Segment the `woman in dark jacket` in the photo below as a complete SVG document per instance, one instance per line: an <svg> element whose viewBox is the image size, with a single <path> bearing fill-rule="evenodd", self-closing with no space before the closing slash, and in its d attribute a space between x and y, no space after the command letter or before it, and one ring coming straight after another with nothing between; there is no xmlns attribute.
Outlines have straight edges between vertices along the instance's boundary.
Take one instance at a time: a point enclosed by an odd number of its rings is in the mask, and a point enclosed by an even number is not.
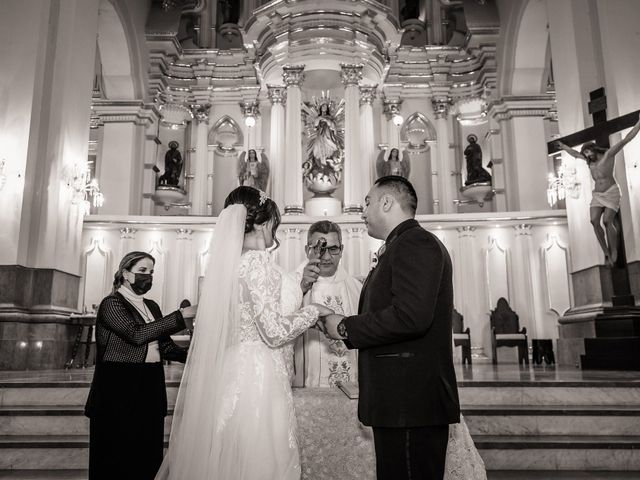
<svg viewBox="0 0 640 480"><path fill-rule="evenodd" d="M89 480L118 479L153 480L163 458L164 438L164 419L167 413L167 399L162 359L185 362L188 350L175 344L169 336L187 328L185 320L195 317L195 307L180 309L164 317L157 303L143 297L151 288L155 259L145 252L130 252L123 258L115 275L113 291L101 303L97 313L96 330L97 351L95 372L84 413L90 420Z"/></svg>

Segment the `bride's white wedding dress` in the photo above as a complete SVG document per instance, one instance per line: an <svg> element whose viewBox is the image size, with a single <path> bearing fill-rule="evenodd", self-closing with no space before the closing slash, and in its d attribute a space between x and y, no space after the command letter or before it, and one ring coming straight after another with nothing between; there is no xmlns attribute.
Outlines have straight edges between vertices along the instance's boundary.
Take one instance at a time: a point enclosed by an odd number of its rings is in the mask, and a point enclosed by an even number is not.
<svg viewBox="0 0 640 480"><path fill-rule="evenodd" d="M302 293L296 281L272 262L267 251L250 250L241 256L237 271L235 321L230 322L229 327L237 330L235 339L218 360L222 362L219 379L215 387L219 395L211 400L211 412L203 414L202 421L192 425L187 435L171 434L170 449L156 479L204 480L209 479L257 480L262 479L299 480L301 474L291 382L293 371L293 340L318 320L317 307L309 306L296 310L302 302ZM182 430L186 427L186 410L183 414ZM189 448L179 445L182 440L192 444ZM185 398L191 395L185 385Z"/></svg>

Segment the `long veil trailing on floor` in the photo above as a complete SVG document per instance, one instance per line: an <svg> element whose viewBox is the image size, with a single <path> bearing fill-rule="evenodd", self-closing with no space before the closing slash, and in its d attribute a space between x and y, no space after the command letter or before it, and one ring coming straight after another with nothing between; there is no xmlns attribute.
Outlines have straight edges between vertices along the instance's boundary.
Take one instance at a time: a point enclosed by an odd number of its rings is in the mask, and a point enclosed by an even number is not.
<svg viewBox="0 0 640 480"><path fill-rule="evenodd" d="M222 446L216 439L216 418L225 392L220 387L224 371L224 358L226 350L239 343L237 319L237 272L242 252L246 214L246 208L242 205L231 205L223 210L215 227L209 249L209 260L200 296L193 338L179 389L173 419L169 447L155 480L205 480L219 462Z"/></svg>

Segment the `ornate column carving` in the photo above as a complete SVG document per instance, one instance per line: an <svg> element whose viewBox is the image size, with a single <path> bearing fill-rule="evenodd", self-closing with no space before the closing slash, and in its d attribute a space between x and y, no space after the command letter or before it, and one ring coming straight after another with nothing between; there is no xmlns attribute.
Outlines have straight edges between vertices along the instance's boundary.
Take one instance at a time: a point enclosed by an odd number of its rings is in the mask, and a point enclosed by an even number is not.
<svg viewBox="0 0 640 480"><path fill-rule="evenodd" d="M285 168L287 175L285 175L284 208L285 214L299 214L304 212L303 203L303 189L301 167L302 154L301 135L301 92L300 88L304 80L304 65L288 65L283 67L283 80L287 88L286 123L285 141L286 145Z"/></svg>
<svg viewBox="0 0 640 480"><path fill-rule="evenodd" d="M400 125L396 125L394 122L399 115L401 118L400 111L402 103L402 99L395 99L383 98L383 111L387 119L388 145L389 149L396 148L400 148Z"/></svg>
<svg viewBox="0 0 640 480"><path fill-rule="evenodd" d="M119 254L120 254L119 258L122 258L125 254L136 249L134 247L137 230L136 228L128 227L120 228L120 244L119 248L120 250Z"/></svg>
<svg viewBox="0 0 640 480"><path fill-rule="evenodd" d="M271 103L270 134L270 150L269 154L270 170L270 195L282 211L284 209L285 173L285 114L286 88L282 86L268 85L268 96Z"/></svg>
<svg viewBox="0 0 640 480"><path fill-rule="evenodd" d="M359 110L360 94L358 85L362 78L363 65L349 64L341 64L341 79L345 89L345 154L344 177L344 213L362 213L365 193L362 187L363 179L362 166L363 157L360 153L360 114Z"/></svg>
<svg viewBox="0 0 640 480"><path fill-rule="evenodd" d="M376 179L375 164L376 149L374 143L374 132L373 109L372 104L375 99L377 86L360 86L360 149L364 163L362 173L362 180L365 194Z"/></svg>
<svg viewBox="0 0 640 480"><path fill-rule="evenodd" d="M347 271L352 275L357 276L362 276L367 274L370 264L369 245L366 228L362 226L348 226L343 230L346 234L343 239L345 253L344 257L348 262L346 266Z"/></svg>
<svg viewBox="0 0 640 480"><path fill-rule="evenodd" d="M211 104L199 105L191 105L191 111L196 122L196 127L194 130L195 137L192 143L195 147L195 151L192 157L194 160L191 166L193 178L190 194L191 202L191 213L194 215L204 215L208 214L207 207L209 201L208 188L208 170L207 166L208 154L208 138L209 120Z"/></svg>
<svg viewBox="0 0 640 480"><path fill-rule="evenodd" d="M189 228L179 228L175 230L176 234L176 253L178 265L180 265L180 273L181 277L180 281L173 283L175 289L167 289L166 294L171 304L178 305L183 299L187 299L193 303L196 303L195 287L196 283L196 272L193 251L193 231Z"/></svg>
<svg viewBox="0 0 640 480"><path fill-rule="evenodd" d="M544 319L542 300L541 296L536 294L536 286L540 285L538 269L535 260L537 256L532 244L532 224L518 224L513 226L515 238L514 245L514 252L512 265L514 274L514 292L512 308L518 312L524 312L520 316L521 327L527 327L530 338L540 338L538 333L544 330L537 323Z"/></svg>

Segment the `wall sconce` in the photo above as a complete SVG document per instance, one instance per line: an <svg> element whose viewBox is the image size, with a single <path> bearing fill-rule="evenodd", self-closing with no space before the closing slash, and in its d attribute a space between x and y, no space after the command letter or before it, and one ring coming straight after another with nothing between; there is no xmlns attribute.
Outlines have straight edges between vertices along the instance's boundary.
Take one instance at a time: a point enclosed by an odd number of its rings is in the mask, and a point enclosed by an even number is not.
<svg viewBox="0 0 640 480"><path fill-rule="evenodd" d="M257 117L260 115L259 110L259 104L255 101L244 101L239 103L240 105L244 119L245 125L249 128L255 127Z"/></svg>
<svg viewBox="0 0 640 480"><path fill-rule="evenodd" d="M100 192L100 188L96 178L91 178L91 172L89 162L85 162L83 165L76 163L77 164L67 165L64 169L63 174L68 186L72 191L72 199L71 203L74 205L81 205L83 215L89 215L91 206L100 207L104 204L104 195Z"/></svg>
<svg viewBox="0 0 640 480"><path fill-rule="evenodd" d="M567 192L573 198L578 198L580 195L580 189L581 185L577 178L577 173L575 168L567 168L563 160L557 168L557 173L549 173L548 178L547 200L550 206L554 206L558 201L566 198Z"/></svg>
<svg viewBox="0 0 640 480"><path fill-rule="evenodd" d="M0 160L0 192L4 187L7 181L7 177L5 173L4 174L5 159Z"/></svg>
<svg viewBox="0 0 640 480"><path fill-rule="evenodd" d="M394 116L393 114L392 120L393 124L398 127L402 125L404 121L403 117L399 114L395 114Z"/></svg>

